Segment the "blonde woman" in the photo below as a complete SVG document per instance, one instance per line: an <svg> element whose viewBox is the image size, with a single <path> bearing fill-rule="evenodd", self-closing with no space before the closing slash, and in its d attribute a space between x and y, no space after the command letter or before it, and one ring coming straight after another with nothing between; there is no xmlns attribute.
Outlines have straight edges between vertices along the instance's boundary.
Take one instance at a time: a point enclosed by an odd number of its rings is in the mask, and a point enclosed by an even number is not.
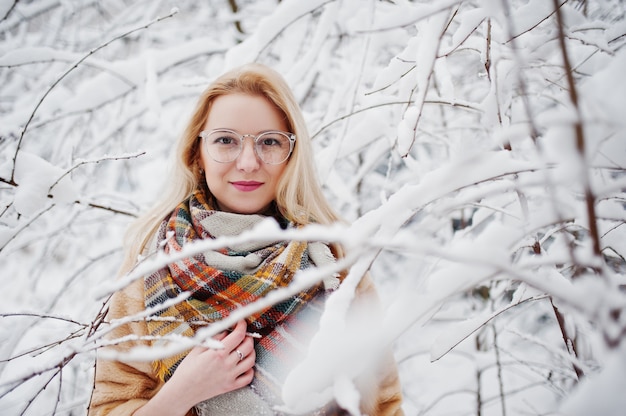
<svg viewBox="0 0 626 416"><path fill-rule="evenodd" d="M212 83L200 98L190 121L176 148L176 159L168 188L158 204L131 226L122 272L130 271L140 255L158 250L173 253L198 240L238 234L271 217L284 228L301 226L312 223L330 224L339 220L325 199L316 179L310 142L302 114L287 84L277 72L259 64L250 64L228 72ZM279 415L281 385L290 367L296 364L298 348L314 330L326 298L341 280L330 276L325 281L240 322L231 329L214 337L223 344L223 349L210 349L198 346L184 353L158 359L152 363L97 360L94 390L90 405L90 415ZM128 341L115 343L114 349L123 352L138 346L160 345L175 336L192 337L198 329L224 318L237 308L261 298L273 289L287 286L298 270L331 262L343 255L340 247L308 242L278 241L269 243L248 243L197 255L175 262L132 283L112 297L108 320L138 314L150 308L156 312L150 318L134 320L113 330L110 337ZM383 370L363 384L371 387L362 393L361 411L369 415L402 415L399 383L393 360L388 360ZM336 403L331 402L316 410L314 414L347 414ZM375 297L368 279L360 285L359 299L369 302ZM191 297L182 300L178 295L191 292Z"/></svg>

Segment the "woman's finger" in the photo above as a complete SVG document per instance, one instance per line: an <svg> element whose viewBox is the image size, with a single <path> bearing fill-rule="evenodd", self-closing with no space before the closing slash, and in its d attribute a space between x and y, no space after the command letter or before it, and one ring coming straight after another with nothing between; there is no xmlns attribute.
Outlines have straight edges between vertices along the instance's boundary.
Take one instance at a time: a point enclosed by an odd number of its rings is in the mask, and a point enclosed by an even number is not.
<svg viewBox="0 0 626 416"><path fill-rule="evenodd" d="M246 337L246 333L247 325L245 320L242 320L237 323L232 331L224 337L221 341L225 348L228 353L236 349Z"/></svg>
<svg viewBox="0 0 626 416"><path fill-rule="evenodd" d="M235 379L240 379L243 377L246 379L248 378L243 376L245 375L248 374L252 376L254 372L255 359L255 355L256 354L252 353L245 357L241 360L235 363L235 368L236 374Z"/></svg>
<svg viewBox="0 0 626 416"><path fill-rule="evenodd" d="M207 348L205 347L200 346L196 346L186 355L192 357L199 355L200 354L201 354L207 350Z"/></svg>
<svg viewBox="0 0 626 416"><path fill-rule="evenodd" d="M242 352L244 356L247 356L254 352L254 341L253 337L245 336L241 343L239 345L236 349Z"/></svg>
<svg viewBox="0 0 626 416"><path fill-rule="evenodd" d="M213 336L212 338L218 341L222 341L229 333L228 331L223 331Z"/></svg>

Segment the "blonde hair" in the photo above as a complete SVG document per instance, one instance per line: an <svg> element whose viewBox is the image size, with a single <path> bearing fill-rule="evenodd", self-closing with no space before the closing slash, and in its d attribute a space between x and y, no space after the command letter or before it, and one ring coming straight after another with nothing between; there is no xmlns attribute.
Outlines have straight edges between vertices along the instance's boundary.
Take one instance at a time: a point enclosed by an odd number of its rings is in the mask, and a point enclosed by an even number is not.
<svg viewBox="0 0 626 416"><path fill-rule="evenodd" d="M303 225L311 223L330 224L340 219L330 206L323 194L316 175L310 138L302 113L288 85L281 75L265 65L253 63L232 70L218 77L200 96L195 109L185 130L178 140L175 150L175 158L167 187L160 202L140 217L129 227L126 237L126 248L122 271L126 271L135 264L139 255L143 251L165 217L180 203L190 197L192 193L199 189L204 189L208 197L213 197L204 184L204 180L198 164L200 156L198 135L204 127L213 101L219 96L236 93L240 93L265 97L283 113L289 131L296 135L296 143L278 184L275 203L281 215L290 221ZM340 255L341 251L340 247L333 247L336 254Z"/></svg>

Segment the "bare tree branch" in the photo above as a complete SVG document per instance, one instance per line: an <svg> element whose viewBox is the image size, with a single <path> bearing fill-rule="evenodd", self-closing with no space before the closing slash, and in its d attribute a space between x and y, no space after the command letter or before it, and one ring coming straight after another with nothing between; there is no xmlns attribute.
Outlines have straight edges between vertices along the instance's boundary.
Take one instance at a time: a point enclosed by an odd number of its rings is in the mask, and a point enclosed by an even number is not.
<svg viewBox="0 0 626 416"><path fill-rule="evenodd" d="M565 317L558 309L554 304L553 299L550 299L551 304L558 323L559 328L564 344L565 350L576 358L578 358L578 353L575 341L568 333L567 328L565 321ZM577 377L579 382L584 375L583 370L573 361L572 366Z"/></svg>
<svg viewBox="0 0 626 416"><path fill-rule="evenodd" d="M50 204L50 205L40 210L24 223L20 225L4 243L0 248L0 254L4 250L9 243L21 232L27 228L40 217L54 207L54 204Z"/></svg>
<svg viewBox="0 0 626 416"><path fill-rule="evenodd" d="M233 13L233 14L237 14L238 10L238 6L236 2L236 0L228 0L229 5ZM244 32L242 28L241 23L239 20L235 20L234 24L236 29L238 33L244 34Z"/></svg>
<svg viewBox="0 0 626 416"><path fill-rule="evenodd" d="M126 160L140 157L146 153L145 151L140 151L142 152L138 152L125 155L111 156L105 156L98 158L90 160L80 160L75 163L72 167L68 169L50 186L48 190L48 194L50 194L54 188L54 187L58 185L61 180L72 172L79 167L86 164L97 164L104 161L119 160Z"/></svg>
<svg viewBox="0 0 626 416"><path fill-rule="evenodd" d="M552 16L554 15L555 11L559 9L564 5L569 2L569 0L565 0L561 4L557 1L555 4L555 9L550 13L539 20L532 26L526 30L514 35L511 32L509 39L504 43L508 43L512 42L519 37L533 30L541 24L546 21ZM508 0L504 0L505 3ZM508 4L506 7L508 8Z"/></svg>
<svg viewBox="0 0 626 416"><path fill-rule="evenodd" d="M1 22L7 19L8 17L15 8L19 0L13 0L13 3L7 11L5 15L1 18L0 17L0 22Z"/></svg>
<svg viewBox="0 0 626 416"><path fill-rule="evenodd" d="M134 28L111 39L103 43L97 47L91 50L76 62L58 78L53 82L40 99L31 113L26 123L21 131L13 158L13 164L10 181L15 183L15 177L14 179L17 157L25 134L36 113L45 99L56 86L67 76L77 68L80 64L98 51L118 40L122 39L138 31L146 29L159 22L175 15L178 11L174 10L164 17L159 17L137 28Z"/></svg>
<svg viewBox="0 0 626 416"><path fill-rule="evenodd" d="M558 0L553 0L557 21L558 36L568 87L569 96L577 115L577 119L574 126L576 141L576 147L580 156L580 160L586 170L587 164L585 146L585 140L582 122L582 115L580 111L576 86L565 40L564 25L562 16L561 7ZM582 175L587 213L587 218L589 225L589 230L593 246L593 253L596 257L601 258L600 240L597 226L595 208L595 198L590 185L587 170ZM600 272L599 268L595 267L595 272Z"/></svg>
<svg viewBox="0 0 626 416"><path fill-rule="evenodd" d="M343 120L363 112L382 107L396 105L410 105L415 101L401 101L381 103L357 109L350 113L339 117L318 128L318 130L310 136L313 139L321 134L325 130L335 124ZM471 104L471 103L455 101L449 101L442 99L437 100L425 100L425 104L444 105L478 112L480 110Z"/></svg>

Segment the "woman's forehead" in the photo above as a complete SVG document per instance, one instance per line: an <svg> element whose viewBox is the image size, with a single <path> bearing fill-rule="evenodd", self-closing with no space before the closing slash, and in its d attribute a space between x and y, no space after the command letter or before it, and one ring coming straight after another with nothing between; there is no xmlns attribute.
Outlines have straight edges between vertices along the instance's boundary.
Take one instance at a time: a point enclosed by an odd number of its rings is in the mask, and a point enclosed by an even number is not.
<svg viewBox="0 0 626 416"><path fill-rule="evenodd" d="M286 130L287 126L286 117L273 103L263 96L238 93L222 95L214 99L210 107L205 125L205 129L227 128L242 133L257 133L272 130Z"/></svg>

